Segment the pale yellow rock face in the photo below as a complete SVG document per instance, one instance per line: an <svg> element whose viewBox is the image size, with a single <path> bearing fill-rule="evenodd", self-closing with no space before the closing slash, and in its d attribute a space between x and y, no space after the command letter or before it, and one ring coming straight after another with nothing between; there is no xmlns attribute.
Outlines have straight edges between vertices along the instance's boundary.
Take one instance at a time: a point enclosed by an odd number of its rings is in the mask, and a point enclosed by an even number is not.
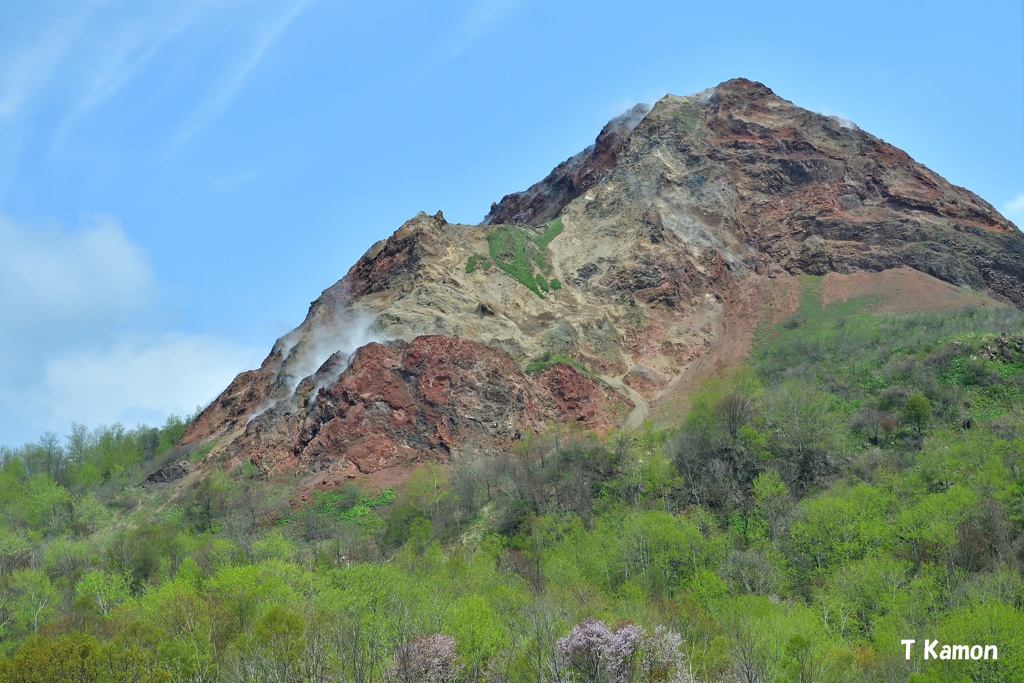
<svg viewBox="0 0 1024 683"><path fill-rule="evenodd" d="M670 254L638 253L645 244L640 224L629 227L612 220L602 220L596 208L602 197L614 195L614 183L595 189L595 198L581 197L570 205L562 216L564 230L547 247L552 276L564 284L543 299L497 267L465 269L472 254L488 254L487 227L447 224L422 214L403 228L421 244L429 244L429 256L418 263L415 271L384 289L356 299L352 309L374 320L374 329L381 337L410 339L427 333L466 338L505 350L524 364L546 352L572 357L641 406L640 418L649 399L711 345L723 304L713 293L695 293L689 301L676 303L675 308L649 304L632 295L600 284L613 268L628 273L632 269L651 268L652 259L665 259ZM638 393L622 382L629 372L649 379ZM646 289L650 294L667 285L664 280Z"/></svg>
<svg viewBox="0 0 1024 683"><path fill-rule="evenodd" d="M369 294L352 297L352 308L374 320L374 328L382 337L409 339L422 334L442 334L480 341L507 351L524 364L546 352L573 357L640 406L630 421L643 417L647 403L713 343L722 309L721 290L737 275L747 272L753 255L726 226L728 213L735 210L735 191L723 178L706 180L695 194L687 185L692 175L679 148L654 148L639 137L637 145L626 144L618 159L621 166L560 209L564 230L547 245L545 256L562 288L542 298L497 267L465 269L472 254L489 255L487 235L495 227L447 224L441 218L419 214L387 241L415 240L425 253L412 267ZM702 96L663 99L639 126L662 126L700 110ZM367 255L377 259L391 247L379 244Z"/></svg>

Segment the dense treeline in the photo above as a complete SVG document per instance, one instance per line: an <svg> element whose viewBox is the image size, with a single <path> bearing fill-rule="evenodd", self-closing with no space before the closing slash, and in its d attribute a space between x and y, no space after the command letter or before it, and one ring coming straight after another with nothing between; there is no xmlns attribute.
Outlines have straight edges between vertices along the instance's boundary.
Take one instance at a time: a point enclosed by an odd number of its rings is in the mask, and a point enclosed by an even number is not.
<svg viewBox="0 0 1024 683"><path fill-rule="evenodd" d="M49 434L34 444L0 452L0 559L0 681L794 681L1024 681L1024 434L1022 318L1012 311L895 317L868 313L865 299L822 308L810 278L801 309L779 326L761 330L749 366L705 384L676 428L594 436L562 427L520 443L513 453L468 455L447 466L423 465L400 490L365 491L352 484L293 508L285 504L287 485L264 481L252 466L200 477L172 501L165 486L140 486L144 475L172 459L206 455L170 450L185 424L173 418L161 429L73 429L64 442ZM940 662L905 657L904 639L999 646L999 660Z"/></svg>

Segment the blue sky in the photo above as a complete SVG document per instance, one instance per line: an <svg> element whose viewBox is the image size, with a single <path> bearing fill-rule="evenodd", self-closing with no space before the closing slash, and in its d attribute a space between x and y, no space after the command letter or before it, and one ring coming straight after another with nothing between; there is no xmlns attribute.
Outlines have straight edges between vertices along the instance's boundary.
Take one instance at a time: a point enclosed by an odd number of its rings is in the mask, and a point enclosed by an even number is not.
<svg viewBox="0 0 1024 683"><path fill-rule="evenodd" d="M696 92L738 75L761 81L799 106L847 118L992 203L1020 226L1024 224L1024 21L1019 0L986 2L971 8L952 2L607 3L590 1L478 0L426 3L397 0L137 0L133 2L1 1L0 22L0 444L34 440L46 429L65 435L70 424L160 423L169 412L186 413L213 398L238 371L258 365L276 338L302 321L309 302L340 277L365 250L420 210L443 210L449 221L476 223L502 195L525 188L593 140L603 123L635 103Z"/></svg>

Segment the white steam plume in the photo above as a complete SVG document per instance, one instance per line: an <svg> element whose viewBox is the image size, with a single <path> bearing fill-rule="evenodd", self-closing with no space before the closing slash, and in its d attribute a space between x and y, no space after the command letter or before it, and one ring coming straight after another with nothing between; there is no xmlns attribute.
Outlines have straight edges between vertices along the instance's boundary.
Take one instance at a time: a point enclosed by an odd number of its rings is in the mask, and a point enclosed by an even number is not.
<svg viewBox="0 0 1024 683"><path fill-rule="evenodd" d="M294 401L297 387L306 378L313 377L314 384L312 396L319 389L336 381L349 365L352 357L357 349L371 342L384 342L388 339L374 330L374 318L347 308L338 308L324 319L314 319L290 332L279 340L283 359L274 382L273 395L257 409L249 419L251 421L283 400Z"/></svg>
<svg viewBox="0 0 1024 683"><path fill-rule="evenodd" d="M291 334L297 334L298 338L287 352L278 375L278 380L286 383L289 395L293 393L301 381L317 372L335 352L348 359L359 348L368 343L386 341L383 337L373 330L373 318L343 308L326 321L318 321L306 330L300 327ZM347 361L338 373L348 367Z"/></svg>

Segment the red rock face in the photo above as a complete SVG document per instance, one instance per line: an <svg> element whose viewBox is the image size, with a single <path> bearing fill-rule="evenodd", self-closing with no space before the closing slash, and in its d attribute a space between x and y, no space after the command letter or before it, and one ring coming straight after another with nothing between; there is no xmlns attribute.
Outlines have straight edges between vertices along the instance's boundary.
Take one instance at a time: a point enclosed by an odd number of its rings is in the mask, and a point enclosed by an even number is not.
<svg viewBox="0 0 1024 683"><path fill-rule="evenodd" d="M603 433L615 428L634 406L630 400L578 371L569 364L559 363L541 372L537 383L539 389L550 398L548 414L555 422L576 424L587 430Z"/></svg>
<svg viewBox="0 0 1024 683"><path fill-rule="evenodd" d="M335 383L314 393L307 407L283 402L249 421L244 434L230 445L230 453L242 455L268 472L315 473L325 471L371 473L386 468L422 461L446 462L453 456L476 449L484 451L510 447L515 438L542 428L547 422L578 423L586 429L608 430L617 424L623 411L632 408L605 386L562 363L546 370L536 383L521 371L509 355L468 339L422 335L411 342L371 343L361 348Z"/></svg>

